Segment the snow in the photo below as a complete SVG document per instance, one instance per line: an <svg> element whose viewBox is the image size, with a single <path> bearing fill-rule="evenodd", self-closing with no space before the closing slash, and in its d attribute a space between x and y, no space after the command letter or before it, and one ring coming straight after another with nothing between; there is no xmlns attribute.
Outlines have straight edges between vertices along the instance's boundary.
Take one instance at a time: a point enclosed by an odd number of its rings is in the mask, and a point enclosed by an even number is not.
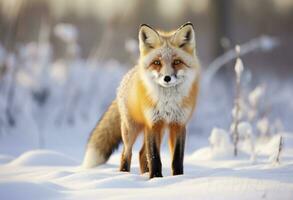
<svg viewBox="0 0 293 200"><path fill-rule="evenodd" d="M112 156L108 163L92 169L83 169L80 165L83 156L72 157L61 152L50 150L35 150L26 152L15 158L3 155L0 156L0 189L1 199L101 199L206 199L274 199L291 200L293 195L293 135L288 133L282 133L286 145L282 154L282 159L279 165L273 165L268 159L279 140L278 136L273 137L268 141L257 141L256 150L260 157L256 163L252 164L249 160L249 155L244 152L248 149L247 144L240 147L240 156L234 159L231 145L231 152L221 151L216 150L217 156L215 156L215 146L207 148L206 139L202 137L189 136L187 143L187 153L185 157L185 174L180 176L171 176L170 165L170 159L166 144L164 142L162 152L163 172L164 178L156 178L149 180L147 174L141 175L139 171L138 156L139 144L135 146L131 173L117 171L119 167L121 149ZM221 141L219 148L223 150L222 145L226 143L226 148L230 145L225 131L215 128L211 133L210 142ZM198 140L196 147L193 143Z"/></svg>
<svg viewBox="0 0 293 200"><path fill-rule="evenodd" d="M13 157L8 155L0 155L0 164L8 163L9 162L13 160Z"/></svg>
<svg viewBox="0 0 293 200"><path fill-rule="evenodd" d="M58 165L56 166L71 165L75 165L78 163L77 162L60 153L54 152L55 151L43 150L33 150L35 151L30 151L26 152L20 156L16 159L10 162L9 165L14 166L51 166Z"/></svg>

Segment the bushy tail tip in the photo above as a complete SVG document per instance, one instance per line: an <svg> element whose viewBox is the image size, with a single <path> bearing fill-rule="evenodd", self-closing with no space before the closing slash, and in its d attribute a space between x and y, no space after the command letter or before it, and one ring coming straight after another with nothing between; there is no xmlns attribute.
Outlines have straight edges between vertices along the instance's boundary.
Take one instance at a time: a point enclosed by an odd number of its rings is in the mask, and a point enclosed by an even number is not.
<svg viewBox="0 0 293 200"><path fill-rule="evenodd" d="M102 164L106 162L106 160L99 150L95 148L91 147L89 147L86 151L84 159L82 164L82 168L88 169L91 168L95 167Z"/></svg>

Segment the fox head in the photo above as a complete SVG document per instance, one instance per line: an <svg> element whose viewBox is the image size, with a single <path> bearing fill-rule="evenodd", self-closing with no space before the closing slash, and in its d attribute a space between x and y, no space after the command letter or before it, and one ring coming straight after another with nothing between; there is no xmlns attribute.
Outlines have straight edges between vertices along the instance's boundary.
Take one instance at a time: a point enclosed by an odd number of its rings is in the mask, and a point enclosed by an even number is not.
<svg viewBox="0 0 293 200"><path fill-rule="evenodd" d="M186 23L173 32L164 32L158 31L145 24L141 25L139 32L140 66L142 67L143 73L149 80L163 87L172 87L195 78L198 67L198 62L196 54L195 35L193 25L190 23Z"/></svg>

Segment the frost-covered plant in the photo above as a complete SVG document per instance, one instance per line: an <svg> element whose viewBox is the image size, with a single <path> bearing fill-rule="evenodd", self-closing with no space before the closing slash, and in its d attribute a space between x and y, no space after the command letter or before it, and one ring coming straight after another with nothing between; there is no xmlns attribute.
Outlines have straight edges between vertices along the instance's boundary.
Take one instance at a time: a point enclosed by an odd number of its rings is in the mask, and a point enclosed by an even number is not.
<svg viewBox="0 0 293 200"><path fill-rule="evenodd" d="M262 96L264 95L265 91L265 85L259 85L253 90L249 93L248 98L248 102L250 106L250 110L249 108L247 115L249 121L251 122L256 119L257 116L259 112L259 103Z"/></svg>
<svg viewBox="0 0 293 200"><path fill-rule="evenodd" d="M241 59L240 58L240 46L237 45L235 48L236 52L238 56L236 60L235 67L234 69L236 74L236 92L234 104L234 107L232 111L233 122L232 123L232 136L234 148L234 156L237 156L238 152L237 146L238 144L239 139L238 126L240 118L240 114L241 110L240 106L241 96L241 76L244 69L244 67Z"/></svg>
<svg viewBox="0 0 293 200"><path fill-rule="evenodd" d="M224 129L217 128L213 128L211 134L209 138L209 142L212 149L219 149L227 147L228 144L230 144L228 134Z"/></svg>
<svg viewBox="0 0 293 200"><path fill-rule="evenodd" d="M280 157L283 149L284 143L282 135L278 135L278 137L276 138L272 138L274 139L273 141L273 145L274 151L273 151L271 156L269 157L269 161L273 164L279 164L280 162Z"/></svg>
<svg viewBox="0 0 293 200"><path fill-rule="evenodd" d="M269 122L268 118L264 117L262 119L258 120L256 125L257 129L260 133L260 137L261 136L263 137L268 136L269 132Z"/></svg>
<svg viewBox="0 0 293 200"><path fill-rule="evenodd" d="M250 149L250 155L251 155L250 159L252 163L255 163L256 161L255 143L255 140L252 127L250 123L248 122L240 122L238 126L238 129L239 137L246 139L249 143Z"/></svg>
<svg viewBox="0 0 293 200"><path fill-rule="evenodd" d="M255 38L243 44L241 44L241 50L240 54L243 55L259 50L266 52L266 51L270 51L277 47L279 44L280 46L280 41L276 38L264 35L257 38ZM210 83L212 79L213 81L213 77L222 67L227 66L226 64L231 61L240 56L238 55L236 51L236 54L234 49L231 49L215 59L208 67L204 81L208 86Z"/></svg>
<svg viewBox="0 0 293 200"><path fill-rule="evenodd" d="M248 97L249 102L251 106L256 107L258 106L260 99L260 97L264 94L265 90L265 85L259 85L261 86L257 86L254 90L253 89L250 93Z"/></svg>
<svg viewBox="0 0 293 200"><path fill-rule="evenodd" d="M284 128L283 125L282 121L280 119L276 119L272 124L270 128L270 131L271 135L276 134L277 134L283 131Z"/></svg>
<svg viewBox="0 0 293 200"><path fill-rule="evenodd" d="M234 50L232 49L228 51L223 55L214 60L210 65L206 71L205 84L209 85L211 78L220 68L230 61L236 58L236 62L234 66L234 70L236 75L236 79L234 103L232 110L232 122L230 126L230 131L234 149L234 155L237 156L238 152L238 143L248 141L250 144L252 162L254 162L256 158L255 151L255 137L254 133L261 133L258 135L268 135L271 133L277 134L282 128L282 123L270 123L269 115L270 107L263 103L266 98L264 98L266 91L266 84L260 84L250 91L249 87L246 87L250 80L250 75L246 69L244 73L244 66L240 56L258 49L266 51L270 50L279 45L279 41L275 38L264 36L252 40L240 46L237 45ZM239 128L239 124L243 126L243 122L251 128L245 128L245 130L252 130L244 135L239 133L243 127Z"/></svg>
<svg viewBox="0 0 293 200"><path fill-rule="evenodd" d="M229 133L226 130L218 128L213 128L212 130L209 138L210 148L211 149L210 154L213 158L223 158L227 157L231 158L232 155L233 157L233 146L231 142L229 137Z"/></svg>

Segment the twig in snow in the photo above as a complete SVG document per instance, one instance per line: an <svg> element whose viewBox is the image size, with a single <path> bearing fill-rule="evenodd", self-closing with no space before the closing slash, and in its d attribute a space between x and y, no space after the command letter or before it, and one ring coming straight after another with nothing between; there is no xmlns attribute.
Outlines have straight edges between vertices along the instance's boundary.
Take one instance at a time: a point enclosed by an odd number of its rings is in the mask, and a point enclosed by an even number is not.
<svg viewBox="0 0 293 200"><path fill-rule="evenodd" d="M280 163L280 156L283 149L283 138L281 135L280 138L278 149L278 152L276 158L275 163Z"/></svg>

